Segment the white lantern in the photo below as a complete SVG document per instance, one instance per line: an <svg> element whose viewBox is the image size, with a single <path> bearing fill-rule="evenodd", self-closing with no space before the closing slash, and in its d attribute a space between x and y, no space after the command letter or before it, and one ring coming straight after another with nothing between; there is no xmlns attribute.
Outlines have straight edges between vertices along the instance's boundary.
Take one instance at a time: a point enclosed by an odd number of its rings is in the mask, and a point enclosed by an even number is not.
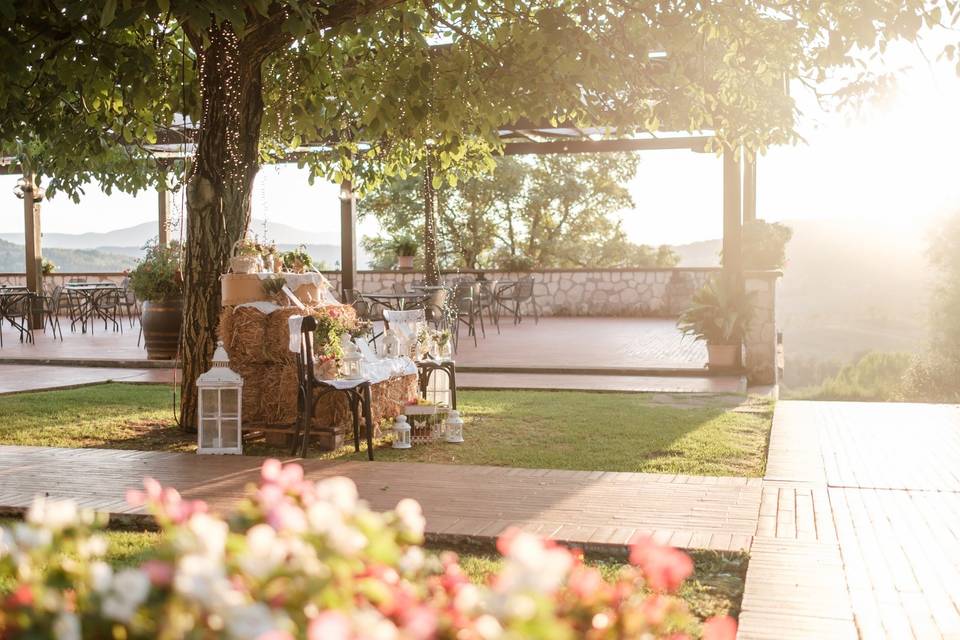
<svg viewBox="0 0 960 640"><path fill-rule="evenodd" d="M343 355L341 359L341 373L343 378L353 380L364 378L363 364L364 360L363 356L358 349L356 345L348 336L343 341Z"/></svg>
<svg viewBox="0 0 960 640"><path fill-rule="evenodd" d="M407 449L411 448L411 428L407 421L406 416L401 414L396 417L393 427L393 441L392 448L397 449Z"/></svg>
<svg viewBox="0 0 960 640"><path fill-rule="evenodd" d="M198 454L242 454L241 421L241 405L243 380L240 375L230 369L228 356L221 343L218 343L211 369L199 376L197 383L199 399L198 418Z"/></svg>
<svg viewBox="0 0 960 640"><path fill-rule="evenodd" d="M450 410L445 425L445 430L446 442L451 443L463 443L463 421L457 410Z"/></svg>
<svg viewBox="0 0 960 640"><path fill-rule="evenodd" d="M389 329L384 332L381 343L382 353L383 357L399 357L401 353L401 341L399 336L391 329Z"/></svg>

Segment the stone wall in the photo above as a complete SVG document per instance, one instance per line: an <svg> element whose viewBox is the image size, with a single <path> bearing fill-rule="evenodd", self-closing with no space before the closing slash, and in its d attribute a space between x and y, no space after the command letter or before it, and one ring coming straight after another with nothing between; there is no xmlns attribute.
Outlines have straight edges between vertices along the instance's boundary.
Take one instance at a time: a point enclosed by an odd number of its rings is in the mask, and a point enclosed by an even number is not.
<svg viewBox="0 0 960 640"><path fill-rule="evenodd" d="M527 272L486 271L482 273L488 281L519 279L528 276L534 277L536 300L542 316L675 316L688 306L693 293L701 287L717 269L676 268L667 269L544 270ZM396 283L408 284L423 279L423 273L411 271L360 271L357 275L356 289L372 293L390 292ZM340 272L324 272L336 289L340 286ZM445 274L449 278L468 274ZM522 313L532 313L531 308L523 308Z"/></svg>
<svg viewBox="0 0 960 640"><path fill-rule="evenodd" d="M120 285L126 275L122 273L55 273L45 277L44 284L47 289L52 289L57 286L61 286L66 283L72 281L101 282L113 282ZM15 285L24 285L26 282L26 276L22 273L0 273L0 284Z"/></svg>
<svg viewBox="0 0 960 640"><path fill-rule="evenodd" d="M780 272L755 272L747 275L745 283L747 292L754 294L755 311L750 326L744 341L745 365L749 382L753 385L773 385L778 383L776 297Z"/></svg>

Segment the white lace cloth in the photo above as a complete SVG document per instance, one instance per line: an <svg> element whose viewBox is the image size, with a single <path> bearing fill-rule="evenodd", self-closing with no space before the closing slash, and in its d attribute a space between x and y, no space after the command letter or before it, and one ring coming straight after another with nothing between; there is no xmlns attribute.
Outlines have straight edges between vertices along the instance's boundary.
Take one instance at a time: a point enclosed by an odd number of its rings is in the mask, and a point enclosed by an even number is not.
<svg viewBox="0 0 960 640"><path fill-rule="evenodd" d="M262 280L270 279L278 275L282 275L288 287L293 291L302 285L307 284L313 284L318 287L320 294L320 302L329 303L337 303L339 302L333 293L331 284L322 274L317 272L295 273L284 272L279 274L267 272L262 272L255 274Z"/></svg>

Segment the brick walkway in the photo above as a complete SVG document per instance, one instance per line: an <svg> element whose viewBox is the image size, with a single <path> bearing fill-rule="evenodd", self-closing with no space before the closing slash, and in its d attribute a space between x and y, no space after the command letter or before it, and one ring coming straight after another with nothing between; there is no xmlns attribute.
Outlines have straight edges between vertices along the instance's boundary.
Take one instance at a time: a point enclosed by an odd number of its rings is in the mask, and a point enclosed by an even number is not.
<svg viewBox="0 0 960 640"><path fill-rule="evenodd" d="M803 402L780 402L776 409L757 530L753 541L741 616L740 638L960 638L960 407L940 405Z"/></svg>
<svg viewBox="0 0 960 640"><path fill-rule="evenodd" d="M750 544L760 500L760 479L703 477L607 472L588 472L382 462L343 462L308 460L303 463L310 478L344 475L356 481L362 497L378 510L390 509L403 497L414 497L422 503L427 519L427 534L441 543L490 542L509 525L517 525L581 548L620 552L633 536L646 535L678 547L723 550L747 550ZM195 454L28 447L0 447L0 506L14 511L28 506L36 494L75 499L82 504L116 514L138 513L123 502L126 489L140 486L144 475L178 488L185 496L208 501L214 510L225 511L238 499L247 484L256 480L262 458L226 456L198 458Z"/></svg>

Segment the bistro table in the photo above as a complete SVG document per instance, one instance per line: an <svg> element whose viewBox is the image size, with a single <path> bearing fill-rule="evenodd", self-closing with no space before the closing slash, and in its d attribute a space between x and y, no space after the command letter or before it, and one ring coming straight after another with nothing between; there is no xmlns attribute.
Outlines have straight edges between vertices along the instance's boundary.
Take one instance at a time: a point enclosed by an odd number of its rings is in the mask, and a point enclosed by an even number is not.
<svg viewBox="0 0 960 640"><path fill-rule="evenodd" d="M120 289L115 283L107 282L88 283L84 282L69 282L63 286L72 299L71 304L76 310L76 314L71 323L71 330L73 330L77 322L81 323L82 332L86 333L87 322L90 321L90 330L92 335L94 320L103 319L106 327L107 320L114 322L115 328L119 326L115 318L111 318L104 309L103 304L109 297L117 294Z"/></svg>
<svg viewBox="0 0 960 640"><path fill-rule="evenodd" d="M20 333L20 341L23 342L25 334L28 341L33 342L33 335L26 325L28 321L29 308L32 295L27 287L15 285L0 285L0 347L2 347L2 324L5 320Z"/></svg>
<svg viewBox="0 0 960 640"><path fill-rule="evenodd" d="M410 307L425 303L430 297L430 293L367 293L361 292L360 296L364 299L368 300L388 309L400 311Z"/></svg>

